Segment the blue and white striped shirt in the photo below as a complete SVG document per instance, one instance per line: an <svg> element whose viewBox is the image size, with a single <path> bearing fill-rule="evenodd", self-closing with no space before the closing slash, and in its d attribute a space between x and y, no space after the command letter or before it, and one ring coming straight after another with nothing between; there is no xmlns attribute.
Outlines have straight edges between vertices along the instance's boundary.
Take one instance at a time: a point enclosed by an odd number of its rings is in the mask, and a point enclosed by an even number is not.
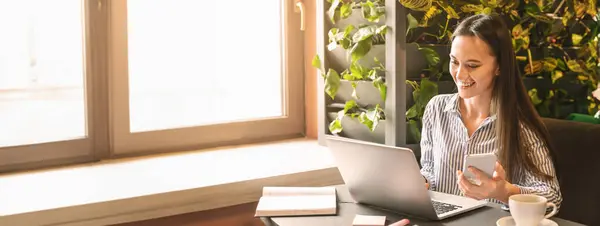
<svg viewBox="0 0 600 226"><path fill-rule="evenodd" d="M438 95L431 99L426 107L422 121L423 125L421 141L421 173L429 181L431 190L457 195L462 195L457 183L456 170L462 170L464 156L468 154L498 153L497 140L494 127L495 115L491 116L484 120L471 137L468 136L467 129L462 121L458 106L458 93ZM536 165L543 172L554 177L550 180L536 176L530 172L523 171L511 182L519 188L521 193L536 194L547 198L551 202L560 207L562 199L558 182L553 164L549 156L548 149L538 137L530 130L523 127L524 131L524 139L530 147L534 147L529 154ZM499 200L490 200L500 204Z"/></svg>

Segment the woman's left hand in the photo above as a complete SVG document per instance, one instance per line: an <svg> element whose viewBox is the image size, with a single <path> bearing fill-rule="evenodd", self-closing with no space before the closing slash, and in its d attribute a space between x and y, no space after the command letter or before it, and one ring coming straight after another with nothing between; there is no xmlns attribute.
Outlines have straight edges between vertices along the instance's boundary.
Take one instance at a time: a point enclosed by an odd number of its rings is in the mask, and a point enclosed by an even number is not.
<svg viewBox="0 0 600 226"><path fill-rule="evenodd" d="M506 194L508 194L507 189L509 184L506 180L505 171L501 165L497 162L496 162L494 175L491 178L483 173L483 172L473 167L469 167L468 171L469 170L475 175L476 179L480 181L480 185L473 184L465 177L461 171L457 171L457 181L459 188L464 194L465 196L479 200L484 199L492 198L501 200L505 199Z"/></svg>

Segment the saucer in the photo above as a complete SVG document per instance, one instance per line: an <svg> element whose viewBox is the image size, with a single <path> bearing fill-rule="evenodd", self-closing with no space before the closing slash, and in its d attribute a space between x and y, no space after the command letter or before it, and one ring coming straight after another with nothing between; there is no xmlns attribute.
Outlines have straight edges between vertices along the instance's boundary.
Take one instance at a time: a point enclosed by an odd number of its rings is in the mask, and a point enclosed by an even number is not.
<svg viewBox="0 0 600 226"><path fill-rule="evenodd" d="M515 222L511 215L506 217L500 218L496 223L497 226L515 226ZM557 226L559 225L555 222L549 219L544 219L537 225L540 226Z"/></svg>

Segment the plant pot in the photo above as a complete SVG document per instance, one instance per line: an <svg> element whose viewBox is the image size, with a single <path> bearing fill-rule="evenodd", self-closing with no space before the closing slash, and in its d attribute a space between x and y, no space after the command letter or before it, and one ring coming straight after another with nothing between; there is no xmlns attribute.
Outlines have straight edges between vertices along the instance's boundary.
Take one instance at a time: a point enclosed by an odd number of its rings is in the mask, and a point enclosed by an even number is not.
<svg viewBox="0 0 600 226"><path fill-rule="evenodd" d="M381 120L378 125L374 131L370 131L366 126L362 124L356 119L349 117L344 117L342 120L342 125L343 129L341 133L337 134L337 135L348 138L364 141L377 143L381 144L385 144L385 120ZM327 125L337 117L337 112L327 112L328 119L328 123ZM328 129L326 129L328 134L331 134Z"/></svg>
<svg viewBox="0 0 600 226"><path fill-rule="evenodd" d="M358 99L353 98L352 95L353 89L350 81L342 80L334 101L338 103L344 103L349 100L355 100L359 106L368 106L373 107L378 104L379 104L381 108L385 108L385 103L382 99L379 90L374 86L372 82L368 81L355 81L357 85L356 87L356 91Z"/></svg>

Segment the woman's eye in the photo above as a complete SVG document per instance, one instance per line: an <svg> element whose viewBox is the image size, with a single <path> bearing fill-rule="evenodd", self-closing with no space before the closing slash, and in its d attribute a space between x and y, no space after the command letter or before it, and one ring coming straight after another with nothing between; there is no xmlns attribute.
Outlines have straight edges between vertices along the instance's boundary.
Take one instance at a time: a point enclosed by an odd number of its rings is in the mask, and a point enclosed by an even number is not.
<svg viewBox="0 0 600 226"><path fill-rule="evenodd" d="M458 62L454 60L449 61L452 63L450 64L457 65L458 63Z"/></svg>
<svg viewBox="0 0 600 226"><path fill-rule="evenodd" d="M472 69L479 67L479 65L466 65L470 68L474 68Z"/></svg>

